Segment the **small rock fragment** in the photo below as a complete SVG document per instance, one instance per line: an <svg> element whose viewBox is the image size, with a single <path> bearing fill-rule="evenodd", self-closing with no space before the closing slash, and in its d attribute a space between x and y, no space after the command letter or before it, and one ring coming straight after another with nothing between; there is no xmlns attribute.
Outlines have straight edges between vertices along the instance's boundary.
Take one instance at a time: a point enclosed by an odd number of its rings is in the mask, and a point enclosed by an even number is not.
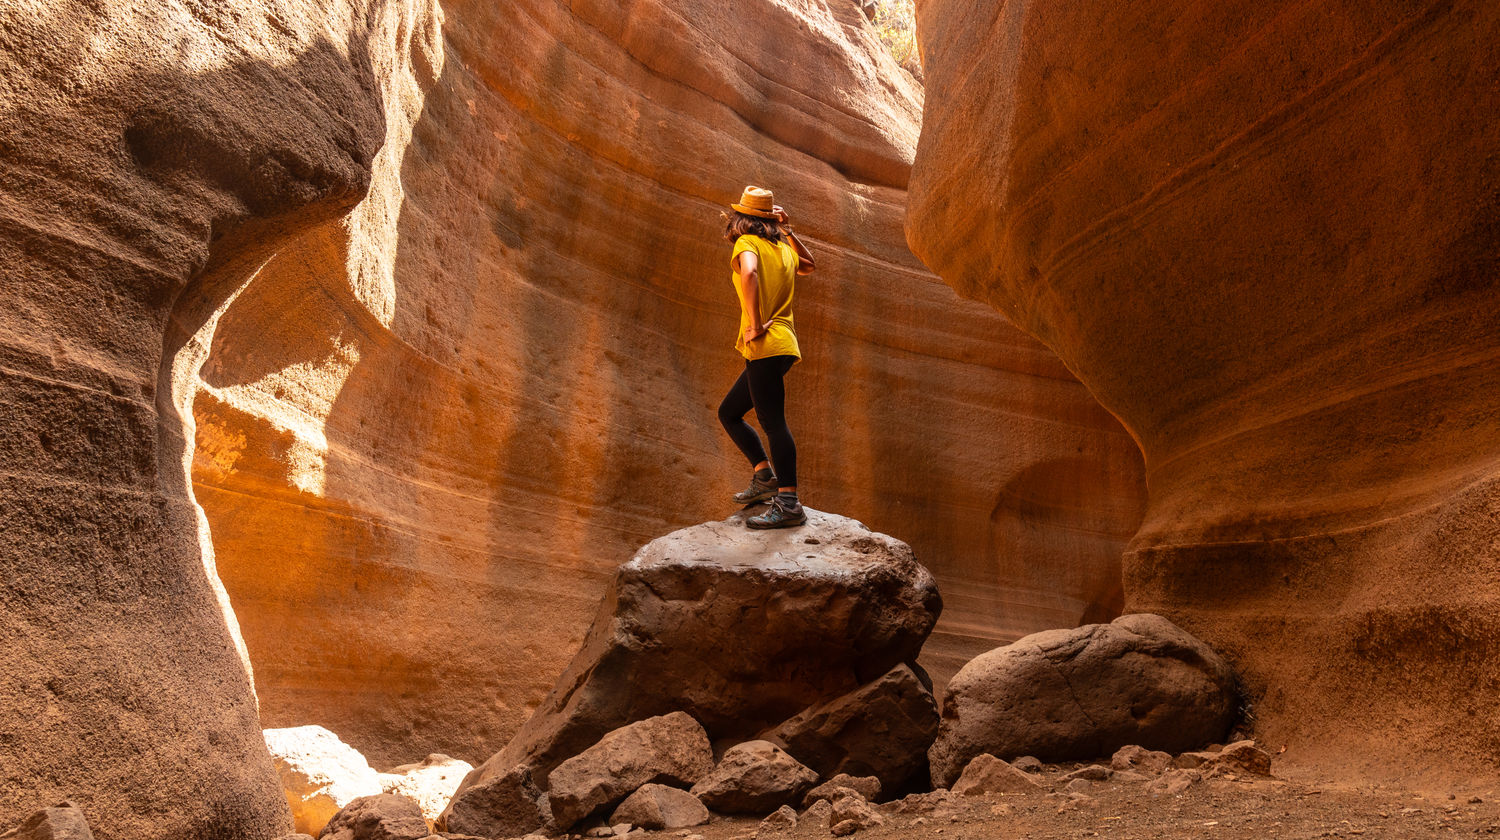
<svg viewBox="0 0 1500 840"><path fill-rule="evenodd" d="M1138 745L1129 745L1119 749L1112 757L1110 767L1117 771L1133 771L1150 775L1157 775L1172 765L1172 756L1166 752L1147 749Z"/></svg>
<svg viewBox="0 0 1500 840"><path fill-rule="evenodd" d="M796 802L819 781L816 773L770 742L757 740L737 744L726 751L718 766L691 789L711 810L729 814L766 814L780 806Z"/></svg>
<svg viewBox="0 0 1500 840"><path fill-rule="evenodd" d="M853 822L858 830L870 828L884 824L884 819L856 792L850 789L845 789L846 793L832 800L830 821L834 826Z"/></svg>
<svg viewBox="0 0 1500 840"><path fill-rule="evenodd" d="M809 807L817 799L834 799L836 790L842 788L854 790L868 801L875 801L879 799L882 791L882 786L879 779L873 776L856 777L840 773L809 791L803 799L803 808Z"/></svg>
<svg viewBox="0 0 1500 840"><path fill-rule="evenodd" d="M904 814L926 814L931 813L949 802L953 794L946 790L937 790L929 792L910 794L902 799L888 805L895 813Z"/></svg>
<svg viewBox="0 0 1500 840"><path fill-rule="evenodd" d="M1033 793L1042 791L1041 786L1027 774L990 754L981 754L969 762L952 788L953 793L965 796L970 796L988 793Z"/></svg>
<svg viewBox="0 0 1500 840"><path fill-rule="evenodd" d="M1212 763L1217 756L1216 752L1200 751L1183 752L1172 759L1172 767L1182 769L1197 769Z"/></svg>
<svg viewBox="0 0 1500 840"><path fill-rule="evenodd" d="M1256 746L1254 740L1246 740L1230 744L1220 751L1213 762L1216 768L1226 769L1261 776L1271 776L1271 756Z"/></svg>
<svg viewBox="0 0 1500 840"><path fill-rule="evenodd" d="M1044 768L1044 764L1037 758L1033 756L1023 756L1011 762L1011 766L1024 772L1029 773L1040 773Z"/></svg>
<svg viewBox="0 0 1500 840"><path fill-rule="evenodd" d="M1194 769L1173 768L1168 770L1148 785L1147 791L1155 796L1172 795L1180 794L1202 778L1201 773Z"/></svg>
<svg viewBox="0 0 1500 840"><path fill-rule="evenodd" d="M829 819L832 813L832 807L831 802L825 799L819 799L806 809L799 820L799 824L826 827L830 825Z"/></svg>
<svg viewBox="0 0 1500 840"><path fill-rule="evenodd" d="M1151 780L1151 777L1137 772L1126 770L1114 772L1111 777L1111 781L1119 782L1132 783L1146 782Z"/></svg>
<svg viewBox="0 0 1500 840"><path fill-rule="evenodd" d="M854 820L846 820L836 824L830 828L830 833L834 836L840 837L852 835L859 830L860 826Z"/></svg>
<svg viewBox="0 0 1500 840"><path fill-rule="evenodd" d="M1109 768L1096 764L1080 768L1064 775L1061 780L1066 782L1076 779L1081 779L1091 781L1106 781L1110 779L1113 771Z"/></svg>
<svg viewBox="0 0 1500 840"><path fill-rule="evenodd" d="M424 840L431 832L418 804L405 796L383 793L358 798L337 813L328 823L319 836L319 840Z"/></svg>
<svg viewBox="0 0 1500 840"><path fill-rule="evenodd" d="M757 832L763 834L780 833L790 831L796 828L798 821L797 813L788 805L782 805L762 821Z"/></svg>
<svg viewBox="0 0 1500 840"><path fill-rule="evenodd" d="M647 830L681 829L707 823L710 816L708 809L698 798L689 792L663 785L651 783L641 786L617 807L609 819L612 824L629 823Z"/></svg>
<svg viewBox="0 0 1500 840"><path fill-rule="evenodd" d="M1085 793L1092 789L1094 782L1088 779L1082 778L1074 778L1067 781L1064 786L1064 790L1070 793Z"/></svg>

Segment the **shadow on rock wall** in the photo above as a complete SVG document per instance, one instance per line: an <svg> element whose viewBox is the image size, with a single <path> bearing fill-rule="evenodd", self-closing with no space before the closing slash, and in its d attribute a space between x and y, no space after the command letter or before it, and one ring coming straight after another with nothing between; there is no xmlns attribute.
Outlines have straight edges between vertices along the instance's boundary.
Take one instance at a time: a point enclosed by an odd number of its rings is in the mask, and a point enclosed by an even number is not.
<svg viewBox="0 0 1500 840"><path fill-rule="evenodd" d="M286 806L259 731L251 685L235 647L186 475L192 429L187 411L206 334L217 313L269 254L316 225L342 216L364 196L382 122L369 49L357 24L343 44L326 40L331 28L305 17L283 23L280 35L248 44L224 35L238 25L231 10L203 10L167 19L162 8L89 8L3 16L0 62L10 93L0 125L0 159L8 186L0 215L0 394L5 470L0 496L0 649L0 826L64 798L79 802L99 838L271 838L290 827ZM196 57L197 73L180 68L184 49Z"/></svg>

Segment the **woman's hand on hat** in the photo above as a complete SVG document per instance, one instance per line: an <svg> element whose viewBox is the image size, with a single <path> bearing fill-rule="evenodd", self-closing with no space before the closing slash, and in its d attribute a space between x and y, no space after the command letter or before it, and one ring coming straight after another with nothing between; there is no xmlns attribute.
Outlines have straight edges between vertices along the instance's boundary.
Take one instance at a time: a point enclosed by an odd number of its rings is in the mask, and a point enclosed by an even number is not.
<svg viewBox="0 0 1500 840"><path fill-rule="evenodd" d="M776 220L780 224L789 224L789 217L785 210L779 205L773 205L772 212Z"/></svg>

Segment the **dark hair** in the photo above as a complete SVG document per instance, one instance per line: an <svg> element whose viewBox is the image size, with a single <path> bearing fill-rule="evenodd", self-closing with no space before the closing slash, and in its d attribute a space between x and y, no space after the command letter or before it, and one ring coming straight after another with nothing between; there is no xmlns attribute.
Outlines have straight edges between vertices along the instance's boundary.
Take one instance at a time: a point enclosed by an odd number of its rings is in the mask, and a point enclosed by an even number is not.
<svg viewBox="0 0 1500 840"><path fill-rule="evenodd" d="M774 243L780 242L782 235L781 229L776 220L749 215L736 211L724 214L726 223L725 236L731 242L737 241L739 237L746 235L755 235Z"/></svg>

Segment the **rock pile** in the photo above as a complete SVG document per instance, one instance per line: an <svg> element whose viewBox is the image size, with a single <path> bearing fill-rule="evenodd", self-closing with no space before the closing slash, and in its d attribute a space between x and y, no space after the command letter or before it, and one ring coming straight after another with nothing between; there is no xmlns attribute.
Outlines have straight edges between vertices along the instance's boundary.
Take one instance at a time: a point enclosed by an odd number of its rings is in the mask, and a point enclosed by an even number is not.
<svg viewBox="0 0 1500 840"><path fill-rule="evenodd" d="M942 607L934 581L905 544L845 517L809 510L809 523L792 531L754 531L743 528L742 515L677 531L652 542L621 567L582 648L541 707L507 746L466 778L440 822L452 830L519 834L544 827L562 831L605 812L648 783L692 788L708 807L727 812L768 814L782 805L796 805L822 779L837 775L872 776L887 790L894 790L924 770L926 750L937 733L937 709L929 681L915 660ZM709 742L732 745L715 767Z"/></svg>
<svg viewBox="0 0 1500 840"><path fill-rule="evenodd" d="M719 815L760 819L757 835L812 831L844 836L886 824L891 814L929 813L974 797L1052 795L1081 803L1098 784L1144 784L1153 795L1173 795L1209 775L1269 774L1270 758L1248 741L1193 751L1228 731L1236 699L1229 668L1208 648L1158 615L1129 615L1109 624L1040 633L976 658L950 684L940 724L929 681L913 660L941 607L933 581L904 544L844 518L811 511L808 527L763 533L742 528L739 517L686 529L650 543L622 568L584 647L544 704L510 745L464 777L434 825L445 837L624 836L640 830L688 830ZM325 730L309 727L266 735L303 805L329 798L341 772L353 777L341 789L381 783L357 755ZM432 836L414 791L355 797L320 830L328 840L424 840ZM444 756L387 775L386 788L425 772L450 780L456 774ZM926 780L919 772L930 755L934 790L883 803L883 798ZM1110 760L1062 768L1044 761L1103 758ZM319 769L317 756L338 770Z"/></svg>

